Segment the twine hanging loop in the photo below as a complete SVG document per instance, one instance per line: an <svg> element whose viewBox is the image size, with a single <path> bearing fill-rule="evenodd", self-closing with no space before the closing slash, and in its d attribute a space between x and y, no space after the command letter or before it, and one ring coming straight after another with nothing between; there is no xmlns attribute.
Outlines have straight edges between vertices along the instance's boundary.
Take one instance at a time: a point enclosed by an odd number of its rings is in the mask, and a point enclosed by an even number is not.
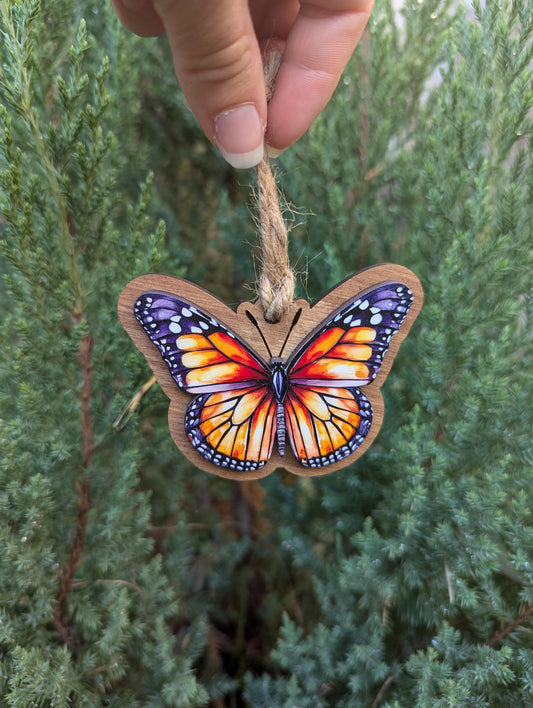
<svg viewBox="0 0 533 708"><path fill-rule="evenodd" d="M269 162L266 149L264 158L257 168L257 206L259 227L260 271L256 286L257 293L266 321L273 323L278 322L288 310L293 300L295 284L294 274L290 266L288 252L288 232L281 212L276 181ZM270 51L264 59L264 68L267 99L271 97L277 72L281 61L281 52Z"/></svg>

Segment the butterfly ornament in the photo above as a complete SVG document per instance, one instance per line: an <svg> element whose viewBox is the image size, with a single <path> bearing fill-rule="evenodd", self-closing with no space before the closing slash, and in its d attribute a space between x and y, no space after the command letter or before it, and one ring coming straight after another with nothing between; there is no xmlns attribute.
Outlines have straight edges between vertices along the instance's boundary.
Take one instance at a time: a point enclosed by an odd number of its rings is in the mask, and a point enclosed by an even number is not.
<svg viewBox="0 0 533 708"><path fill-rule="evenodd" d="M266 322L259 303L241 303L236 312L203 289L183 279L162 275L145 275L130 282L121 294L118 310L122 324L148 362L169 400L169 429L178 447L197 467L221 476L239 480L258 479L281 467L300 475L322 475L351 463L367 449L379 431L384 411L380 388L389 371L399 347L420 311L423 297L421 285L413 273L399 265L374 266L342 282L311 306L303 299L295 300L287 314L276 324Z"/></svg>

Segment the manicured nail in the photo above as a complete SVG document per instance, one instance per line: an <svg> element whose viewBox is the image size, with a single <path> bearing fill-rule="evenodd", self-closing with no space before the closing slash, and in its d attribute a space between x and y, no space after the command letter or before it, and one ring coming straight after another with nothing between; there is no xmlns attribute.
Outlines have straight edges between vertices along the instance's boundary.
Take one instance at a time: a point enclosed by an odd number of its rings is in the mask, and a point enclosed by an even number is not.
<svg viewBox="0 0 533 708"><path fill-rule="evenodd" d="M250 104L245 104L221 113L214 119L215 131L214 140L221 153L228 163L234 167L241 169L253 167L262 160L264 152L264 133L265 127L254 105Z"/></svg>
<svg viewBox="0 0 533 708"><path fill-rule="evenodd" d="M121 0L124 7L128 10L133 12L137 12L143 9L146 4L147 4L147 0Z"/></svg>

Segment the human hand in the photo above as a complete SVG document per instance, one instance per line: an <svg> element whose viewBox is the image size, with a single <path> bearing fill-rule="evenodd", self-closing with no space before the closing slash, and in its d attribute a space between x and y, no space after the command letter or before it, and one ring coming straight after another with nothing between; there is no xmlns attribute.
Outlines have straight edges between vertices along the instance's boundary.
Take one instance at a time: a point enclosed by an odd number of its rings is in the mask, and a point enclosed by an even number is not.
<svg viewBox="0 0 533 708"><path fill-rule="evenodd" d="M302 136L330 99L344 68L364 31L374 0L230 0L112 0L115 10L125 27L142 36L151 36L166 33L172 51L175 71L187 102L205 133L232 166L242 168L254 166L262 160L265 138L272 155L281 152ZM261 55L270 46L283 50L283 58L277 76L273 95L267 107Z"/></svg>

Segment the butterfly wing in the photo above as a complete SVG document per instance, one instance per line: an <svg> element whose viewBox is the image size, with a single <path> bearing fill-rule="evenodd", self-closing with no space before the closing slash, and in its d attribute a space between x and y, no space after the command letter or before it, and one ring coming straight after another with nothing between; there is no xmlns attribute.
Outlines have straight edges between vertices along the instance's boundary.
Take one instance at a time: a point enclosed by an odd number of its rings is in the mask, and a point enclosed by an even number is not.
<svg viewBox="0 0 533 708"><path fill-rule="evenodd" d="M370 429L372 421L372 407L366 396L357 388L325 388L300 385L293 385L290 390L284 404L287 432L294 455L304 467L322 467L344 459L361 445Z"/></svg>
<svg viewBox="0 0 533 708"><path fill-rule="evenodd" d="M262 468L270 458L277 428L276 413L277 406L271 393L266 386L257 386L244 389L229 390L196 396L190 404L185 415L185 431L191 443L206 460L220 466L239 471L252 471Z"/></svg>
<svg viewBox="0 0 533 708"><path fill-rule="evenodd" d="M392 282L379 285L347 302L322 323L301 345L291 359L288 370L291 386L284 404L288 436L295 456L303 466L320 467L340 460L352 453L361 445L370 429L372 421L372 408L368 399L359 388L370 383L376 378L394 335L400 328L413 302L413 296L409 288L402 283Z"/></svg>
<svg viewBox="0 0 533 708"><path fill-rule="evenodd" d="M276 408L272 394L268 387L269 373L264 363L225 326L208 313L186 301L165 293L145 292L134 303L134 315L153 344L157 347L175 382L182 391L195 395L188 407L185 416L185 431L191 443L209 462L236 470L255 470L263 466L270 457L276 430Z"/></svg>
<svg viewBox="0 0 533 708"><path fill-rule="evenodd" d="M226 327L209 314L187 302L165 293L145 292L135 301L134 315L152 342L159 350L170 371L172 377L181 390L194 394L249 387L251 383L266 383L268 375L265 365Z"/></svg>

